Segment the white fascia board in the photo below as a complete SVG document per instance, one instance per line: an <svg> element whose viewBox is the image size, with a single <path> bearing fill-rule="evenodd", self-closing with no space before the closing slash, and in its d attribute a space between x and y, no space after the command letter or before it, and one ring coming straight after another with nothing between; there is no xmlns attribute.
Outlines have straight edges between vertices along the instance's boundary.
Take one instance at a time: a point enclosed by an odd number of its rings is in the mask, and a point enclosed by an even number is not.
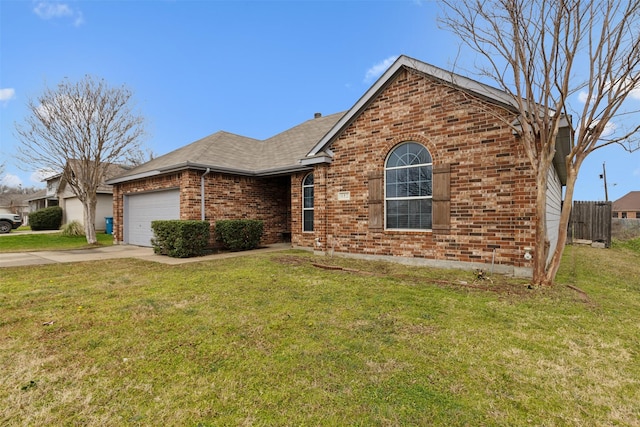
<svg viewBox="0 0 640 427"><path fill-rule="evenodd" d="M118 184L124 182L135 180L142 179L154 176L161 174L161 172L157 170L150 171L144 172L137 174L124 176L111 179L105 181L105 184L113 185Z"/></svg>
<svg viewBox="0 0 640 427"><path fill-rule="evenodd" d="M186 169L206 170L208 169L212 172L223 173L227 174L244 176L255 177L269 176L286 174L308 169L297 165L272 168L271 169L253 170L247 170L199 164L189 163L178 168L163 170L163 173L167 173L175 170Z"/></svg>
<svg viewBox="0 0 640 427"><path fill-rule="evenodd" d="M324 163L328 163L328 164L332 163L332 157L328 155L324 155L322 156L317 156L304 158L299 161L301 165L306 166L307 166Z"/></svg>
<svg viewBox="0 0 640 427"><path fill-rule="evenodd" d="M309 166L303 165L298 166L294 166L279 168L270 169L258 171L256 174L257 177L268 177L292 174L298 172L308 171L310 170Z"/></svg>
<svg viewBox="0 0 640 427"><path fill-rule="evenodd" d="M217 166L187 162L182 163L158 169L160 173L168 173L175 172L188 169L197 170L205 170L209 169L211 173L212 172L226 173L230 174L239 175L244 175L251 176L256 175L254 171L233 168L229 168Z"/></svg>
<svg viewBox="0 0 640 427"><path fill-rule="evenodd" d="M314 162L307 164L302 164L277 168L254 171L220 167L200 164L186 163L171 166L137 174L112 179L105 182L107 184L112 185L135 180L143 179L159 175L166 174L188 169L197 170L209 170L213 172L252 177L260 177L291 174L297 172L309 170L309 165L324 162L330 162L330 158L325 157L318 157Z"/></svg>

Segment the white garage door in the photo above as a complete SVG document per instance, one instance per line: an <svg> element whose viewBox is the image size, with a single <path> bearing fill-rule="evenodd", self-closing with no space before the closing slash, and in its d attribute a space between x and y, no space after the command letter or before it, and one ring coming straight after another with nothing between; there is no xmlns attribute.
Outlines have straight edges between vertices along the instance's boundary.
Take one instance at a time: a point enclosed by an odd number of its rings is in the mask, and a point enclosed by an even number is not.
<svg viewBox="0 0 640 427"><path fill-rule="evenodd" d="M179 190L171 190L131 195L126 196L124 211L124 242L128 244L151 247L151 238L154 236L151 228L151 222L155 220L171 220L180 218L180 198Z"/></svg>
<svg viewBox="0 0 640 427"><path fill-rule="evenodd" d="M64 203L65 219L65 224L73 221L77 221L84 225L84 212L82 203L76 198L67 198Z"/></svg>

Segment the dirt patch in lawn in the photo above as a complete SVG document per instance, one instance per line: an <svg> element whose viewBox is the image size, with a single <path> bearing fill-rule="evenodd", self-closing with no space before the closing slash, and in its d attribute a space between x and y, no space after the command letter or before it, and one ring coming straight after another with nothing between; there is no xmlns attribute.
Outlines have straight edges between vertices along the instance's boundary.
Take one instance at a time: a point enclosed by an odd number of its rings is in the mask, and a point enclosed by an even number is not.
<svg viewBox="0 0 640 427"><path fill-rule="evenodd" d="M271 259L275 262L284 265L297 266L310 265L311 261L307 258L301 256L291 255L281 255L279 256L275 256Z"/></svg>
<svg viewBox="0 0 640 427"><path fill-rule="evenodd" d="M521 300L529 298L537 298L541 296L560 297L560 293L565 295L560 298L567 298L567 296L575 301L589 305L593 304L586 292L572 286L557 286L541 288L532 287L529 283L523 280L497 274L489 275L481 270L469 271L454 271L426 269L428 276L406 274L402 272L404 266L385 263L366 262L340 258L332 259L323 259L319 263L317 258L294 255L280 255L272 258L274 262L291 266L312 266L319 269L357 275L392 278L414 286L435 286L467 292L492 293L505 300ZM433 274L439 270L443 274Z"/></svg>
<svg viewBox="0 0 640 427"><path fill-rule="evenodd" d="M358 263L357 268L348 267L324 260L320 262L303 256L289 255L281 255L273 258L273 261L284 265L297 266L312 266L319 269L360 275L382 277L391 277L413 285L434 285L462 290L466 290L495 293L500 295L521 297L535 295L534 290L525 283L520 282L516 283L509 277L497 275L489 277L485 274L478 271L461 273L469 278L461 279L459 273L456 278L444 278L447 274L443 273L443 278L423 277L412 275L395 273L389 268L381 268L375 264L364 269L362 263Z"/></svg>

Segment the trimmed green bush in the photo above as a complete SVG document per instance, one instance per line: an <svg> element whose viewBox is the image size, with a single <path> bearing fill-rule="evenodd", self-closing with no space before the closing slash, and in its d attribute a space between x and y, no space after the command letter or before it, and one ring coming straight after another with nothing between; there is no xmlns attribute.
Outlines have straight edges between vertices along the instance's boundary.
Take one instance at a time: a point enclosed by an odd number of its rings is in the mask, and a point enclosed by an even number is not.
<svg viewBox="0 0 640 427"><path fill-rule="evenodd" d="M60 227L62 222L63 212L62 208L58 206L51 206L53 207L44 208L30 214L29 217L29 223L32 230L58 230Z"/></svg>
<svg viewBox="0 0 640 427"><path fill-rule="evenodd" d="M207 221L183 220L158 220L152 221L151 226L154 233L154 237L151 241L155 253L176 258L185 258L203 255L209 245L210 229L210 223Z"/></svg>
<svg viewBox="0 0 640 427"><path fill-rule="evenodd" d="M221 220L216 222L215 229L217 241L221 242L224 247L233 251L242 251L257 248L263 233L263 222L259 220Z"/></svg>

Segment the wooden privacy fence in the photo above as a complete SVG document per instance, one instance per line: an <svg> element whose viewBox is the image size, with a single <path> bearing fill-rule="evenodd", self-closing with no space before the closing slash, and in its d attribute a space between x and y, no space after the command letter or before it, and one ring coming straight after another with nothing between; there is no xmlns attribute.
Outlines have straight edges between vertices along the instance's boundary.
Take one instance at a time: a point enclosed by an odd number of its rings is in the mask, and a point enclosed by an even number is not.
<svg viewBox="0 0 640 427"><path fill-rule="evenodd" d="M588 240L604 243L608 249L611 245L612 204L611 202L574 201L573 205L570 223L568 233L570 241L581 240Z"/></svg>

